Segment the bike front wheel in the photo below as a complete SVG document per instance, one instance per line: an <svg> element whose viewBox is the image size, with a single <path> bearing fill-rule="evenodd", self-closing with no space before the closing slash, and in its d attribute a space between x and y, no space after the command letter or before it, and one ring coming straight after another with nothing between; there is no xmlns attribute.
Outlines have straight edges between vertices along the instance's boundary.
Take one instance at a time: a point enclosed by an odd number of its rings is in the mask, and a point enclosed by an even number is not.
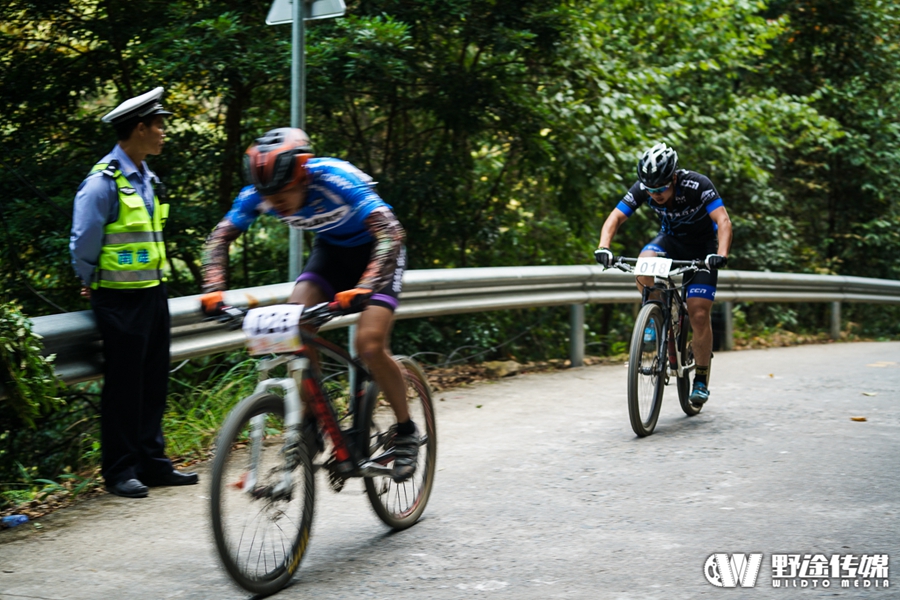
<svg viewBox="0 0 900 600"><path fill-rule="evenodd" d="M680 404L685 414L689 416L695 416L701 411L702 407L692 404L690 400L691 390L691 374L695 366L695 362L692 342L693 340L692 328L687 314L684 314L682 319L683 323L679 334L676 340L676 344L681 358L682 376L676 378L676 382Z"/></svg>
<svg viewBox="0 0 900 600"><path fill-rule="evenodd" d="M630 347L628 375L628 406L631 425L636 435L644 437L653 433L660 412L666 372L665 355L666 342L663 338L663 313L656 303L648 303L642 307L635 322Z"/></svg>
<svg viewBox="0 0 900 600"><path fill-rule="evenodd" d="M314 508L314 475L306 445L299 437L299 431L288 433L284 420L284 398L267 393L247 397L232 410L218 438L211 476L211 518L216 547L225 568L236 583L251 593L265 595L275 593L285 586L296 571L307 549Z"/></svg>
<svg viewBox="0 0 900 600"><path fill-rule="evenodd" d="M367 495L375 512L384 523L397 530L408 528L416 522L424 511L432 489L436 467L437 436L435 415L431 391L426 377L420 366L413 359L406 357L396 357L405 378L410 416L420 430L420 444L416 471L410 479L397 483L389 476L366 477L364 481ZM387 466L392 463L391 454L392 443L395 432L395 418L391 407L378 391L373 382L367 395L362 432L368 432L369 456L374 462Z"/></svg>

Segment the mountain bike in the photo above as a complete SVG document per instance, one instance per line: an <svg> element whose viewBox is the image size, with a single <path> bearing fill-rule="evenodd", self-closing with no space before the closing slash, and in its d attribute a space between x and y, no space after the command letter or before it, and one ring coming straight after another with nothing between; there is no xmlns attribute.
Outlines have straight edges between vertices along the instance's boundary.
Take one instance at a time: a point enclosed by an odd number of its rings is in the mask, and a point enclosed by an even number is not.
<svg viewBox="0 0 900 600"><path fill-rule="evenodd" d="M233 581L249 592L265 595L279 591L292 579L307 549L313 520L316 471L325 471L331 488L338 493L348 478L363 478L366 493L377 516L392 529L401 530L412 526L424 512L434 481L437 444L435 415L430 387L421 368L409 357L396 357L406 380L410 414L421 430L417 470L411 479L397 484L391 476L396 430L394 414L363 363L341 348L311 332L342 313L335 302L313 306L279 305L246 311L228 307L222 320L234 326L242 322L250 354L273 356L258 361L259 381L253 394L239 402L228 416L216 442L211 478L211 519L217 552ZM312 409L304 416L300 389Z"/></svg>
<svg viewBox="0 0 900 600"><path fill-rule="evenodd" d="M626 258L617 256L612 266L626 272L641 276L654 276L654 285L642 289L642 307L636 319L630 344L628 375L628 405L630 421L635 434L642 438L652 434L659 417L664 389L671 376L675 376L681 409L689 416L697 415L703 407L690 403L691 374L696 368L692 344L692 330L684 294L684 284L677 285L672 277L706 268L703 260L679 261L658 257Z"/></svg>

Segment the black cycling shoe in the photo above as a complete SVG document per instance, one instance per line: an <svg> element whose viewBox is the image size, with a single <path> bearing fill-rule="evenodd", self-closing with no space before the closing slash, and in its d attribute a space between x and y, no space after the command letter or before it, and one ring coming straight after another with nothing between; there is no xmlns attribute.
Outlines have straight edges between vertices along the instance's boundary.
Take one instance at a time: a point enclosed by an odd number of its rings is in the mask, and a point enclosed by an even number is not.
<svg viewBox="0 0 900 600"><path fill-rule="evenodd" d="M397 425L391 426L394 433L393 445L394 451L394 459L392 471L392 479L398 483L408 480L414 474L416 470L420 444L420 434L417 426L413 423L414 430L412 434L402 435L396 432Z"/></svg>

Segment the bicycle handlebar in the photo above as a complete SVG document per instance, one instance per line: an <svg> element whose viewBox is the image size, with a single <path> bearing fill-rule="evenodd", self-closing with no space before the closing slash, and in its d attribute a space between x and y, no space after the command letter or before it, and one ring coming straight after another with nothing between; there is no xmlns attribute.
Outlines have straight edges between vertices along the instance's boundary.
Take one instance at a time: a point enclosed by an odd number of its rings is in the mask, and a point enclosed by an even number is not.
<svg viewBox="0 0 900 600"><path fill-rule="evenodd" d="M305 307L300 317L299 325L311 325L318 327L326 323L336 317L360 312L366 308L365 304L347 309L341 308L338 302L324 302L316 305ZM216 320L221 323L230 325L235 328L240 326L249 309L230 306L222 306L219 315L210 316L206 320Z"/></svg>
<svg viewBox="0 0 900 600"><path fill-rule="evenodd" d="M677 268L669 272L668 276L678 275L690 271L696 271L706 268L705 260L701 259L696 259L692 260L672 260L672 266ZM614 267L625 272L634 272L634 265L638 262L639 258L634 258L620 256L614 257L614 261L611 267Z"/></svg>

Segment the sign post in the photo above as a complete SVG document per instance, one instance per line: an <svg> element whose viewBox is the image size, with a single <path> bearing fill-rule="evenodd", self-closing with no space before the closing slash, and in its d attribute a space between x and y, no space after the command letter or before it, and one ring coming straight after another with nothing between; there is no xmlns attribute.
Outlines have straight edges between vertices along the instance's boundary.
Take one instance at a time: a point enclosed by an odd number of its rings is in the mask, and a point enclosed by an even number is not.
<svg viewBox="0 0 900 600"><path fill-rule="evenodd" d="M306 30L305 21L344 16L346 8L343 0L274 0L266 20L267 25L292 23L291 127L305 129L305 36ZM289 234L289 280L296 280L303 269L303 231L291 227Z"/></svg>

